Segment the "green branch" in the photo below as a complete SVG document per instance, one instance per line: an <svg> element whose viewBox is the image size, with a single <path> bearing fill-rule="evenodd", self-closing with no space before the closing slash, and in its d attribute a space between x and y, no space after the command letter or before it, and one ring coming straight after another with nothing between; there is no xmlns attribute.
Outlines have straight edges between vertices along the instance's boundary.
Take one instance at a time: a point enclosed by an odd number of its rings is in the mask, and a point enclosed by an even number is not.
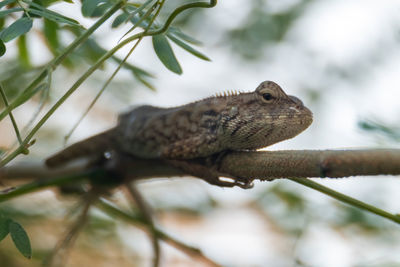
<svg viewBox="0 0 400 267"><path fill-rule="evenodd" d="M0 192L0 203L22 195L33 192L38 191L47 187L54 186L60 186L77 182L87 179L96 175L100 172L98 171L92 170L73 175L68 175L57 177L39 180L14 188L7 189Z"/></svg>
<svg viewBox="0 0 400 267"><path fill-rule="evenodd" d="M400 224L400 216L398 215L392 214L388 212L366 203L343 194L331 189L324 186L309 179L289 178L291 180L298 183L318 191L322 193L330 196L337 200L358 208L365 210L374 214L388 219L396 223Z"/></svg>
<svg viewBox="0 0 400 267"><path fill-rule="evenodd" d="M19 129L18 128L16 121L11 111L9 113L10 119L14 128L17 138L19 143L22 144L22 140ZM9 105L6 94L5 93L1 84L0 85L0 93L2 98L6 108L7 107L9 106Z"/></svg>

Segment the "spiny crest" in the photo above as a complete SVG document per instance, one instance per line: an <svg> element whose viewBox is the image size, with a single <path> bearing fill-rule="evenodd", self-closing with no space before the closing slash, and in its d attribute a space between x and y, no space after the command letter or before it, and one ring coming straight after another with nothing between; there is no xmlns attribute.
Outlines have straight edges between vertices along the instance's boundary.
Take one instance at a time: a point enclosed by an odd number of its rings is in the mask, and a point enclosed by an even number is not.
<svg viewBox="0 0 400 267"><path fill-rule="evenodd" d="M216 92L215 97L222 97L235 96L240 94L244 92L237 90L228 90L223 92L217 93Z"/></svg>

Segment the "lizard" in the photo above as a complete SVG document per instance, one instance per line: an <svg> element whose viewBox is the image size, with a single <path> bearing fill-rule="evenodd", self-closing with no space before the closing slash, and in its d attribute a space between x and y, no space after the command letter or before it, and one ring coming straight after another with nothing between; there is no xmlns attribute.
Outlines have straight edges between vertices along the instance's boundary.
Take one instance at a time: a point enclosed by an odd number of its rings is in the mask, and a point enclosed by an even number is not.
<svg viewBox="0 0 400 267"><path fill-rule="evenodd" d="M286 94L279 85L271 81L264 81L252 92L239 93L235 92L220 94L181 106L168 108L164 108L146 105L140 106L120 115L116 126L104 132L74 144L57 153L46 160L46 166L53 168L60 166L79 158L90 158L101 157L110 151L114 151L145 159L164 159L182 168L189 173L204 179L209 183L221 186L232 186L236 185L246 188L253 186L245 179L233 182L221 181L216 173L197 166L191 169L190 161L199 158L205 158L230 151L238 151L259 149L296 136L307 128L312 123L313 117L312 113L299 98Z"/></svg>

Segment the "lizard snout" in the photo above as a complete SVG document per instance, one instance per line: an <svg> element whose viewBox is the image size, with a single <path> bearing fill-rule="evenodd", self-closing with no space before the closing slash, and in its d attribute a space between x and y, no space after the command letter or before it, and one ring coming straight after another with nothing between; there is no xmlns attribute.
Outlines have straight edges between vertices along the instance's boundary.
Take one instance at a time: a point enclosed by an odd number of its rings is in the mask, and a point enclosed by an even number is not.
<svg viewBox="0 0 400 267"><path fill-rule="evenodd" d="M289 95L289 97L292 101L292 102L296 104L296 107L301 108L305 107L304 106L303 102L298 98L294 96Z"/></svg>

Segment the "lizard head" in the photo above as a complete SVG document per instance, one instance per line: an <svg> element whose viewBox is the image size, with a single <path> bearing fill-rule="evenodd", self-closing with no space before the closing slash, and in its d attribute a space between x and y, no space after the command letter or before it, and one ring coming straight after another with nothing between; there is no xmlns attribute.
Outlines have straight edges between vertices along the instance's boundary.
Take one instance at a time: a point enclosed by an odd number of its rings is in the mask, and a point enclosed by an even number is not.
<svg viewBox="0 0 400 267"><path fill-rule="evenodd" d="M296 97L288 95L282 90L280 86L271 81L265 81L260 84L254 92L240 94L231 98L231 103L227 104L227 109L220 129L224 132L225 140L229 140L228 147L233 150L254 149L261 148L294 137L306 129L312 122L312 113L308 108L304 106L301 100Z"/></svg>

